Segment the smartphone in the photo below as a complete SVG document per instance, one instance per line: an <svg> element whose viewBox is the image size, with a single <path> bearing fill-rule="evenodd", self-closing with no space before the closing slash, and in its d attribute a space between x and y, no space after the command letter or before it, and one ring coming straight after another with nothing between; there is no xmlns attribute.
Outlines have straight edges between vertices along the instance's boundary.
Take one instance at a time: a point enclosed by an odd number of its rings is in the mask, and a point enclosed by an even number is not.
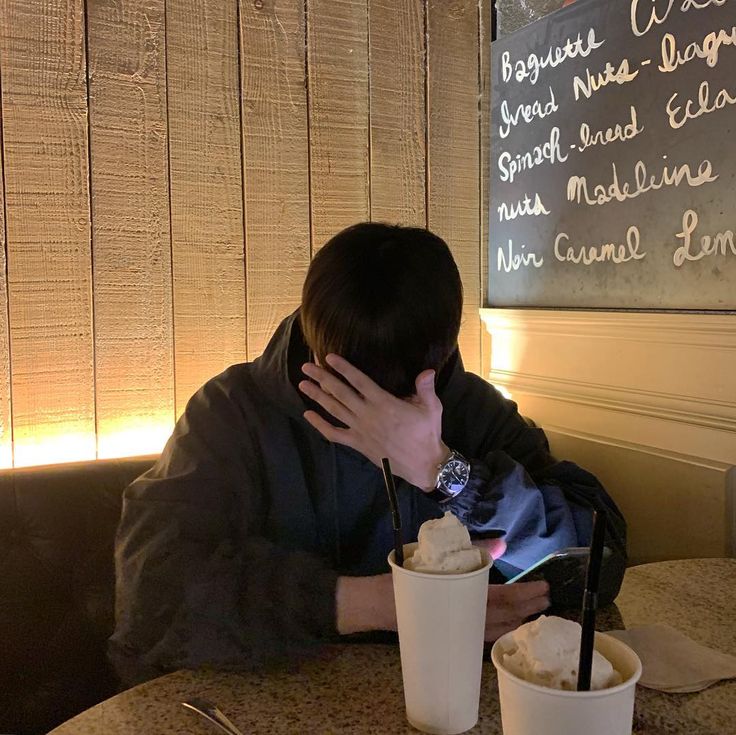
<svg viewBox="0 0 736 735"><path fill-rule="evenodd" d="M550 601L553 608L577 607L581 605L588 559L590 554L590 547L569 547L552 553L541 559L530 567L508 580L506 584L543 580L547 581L550 587ZM603 556L603 565L611 555L611 551L608 547L604 547Z"/></svg>

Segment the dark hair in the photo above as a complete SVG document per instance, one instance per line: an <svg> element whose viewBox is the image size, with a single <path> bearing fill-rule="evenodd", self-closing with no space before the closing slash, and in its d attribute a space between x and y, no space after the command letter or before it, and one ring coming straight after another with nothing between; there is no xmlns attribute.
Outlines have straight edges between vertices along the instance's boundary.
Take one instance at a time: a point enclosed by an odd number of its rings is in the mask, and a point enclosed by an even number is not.
<svg viewBox="0 0 736 735"><path fill-rule="evenodd" d="M420 371L431 368L439 372L456 347L462 312L462 285L459 273L448 246L441 238L425 229L377 223L362 223L347 228L330 239L317 254L310 265L303 288L300 318L305 341L323 366L328 353L339 354L365 373L384 389L400 398L415 394L415 380Z"/></svg>

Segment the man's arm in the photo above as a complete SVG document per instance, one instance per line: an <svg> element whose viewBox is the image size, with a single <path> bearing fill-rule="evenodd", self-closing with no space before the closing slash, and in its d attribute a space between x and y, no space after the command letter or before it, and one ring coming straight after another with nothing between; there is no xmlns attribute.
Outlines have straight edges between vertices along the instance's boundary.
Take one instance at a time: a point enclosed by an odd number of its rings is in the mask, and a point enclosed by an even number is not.
<svg viewBox="0 0 736 735"><path fill-rule="evenodd" d="M305 552L287 552L259 535L264 513L258 455L248 441L249 433L241 412L215 378L192 399L155 467L127 488L116 542L116 628L110 643L110 655L124 683L131 684L176 668L210 665L262 666L302 652L315 642L335 635L335 592L338 575L319 558Z"/></svg>
<svg viewBox="0 0 736 735"><path fill-rule="evenodd" d="M308 362L302 369L311 381L302 381L299 387L343 425L335 426L313 411L306 411L305 417L326 439L352 447L381 467L381 457L389 457L394 474L426 492L433 490L438 463L448 456L448 447L464 450L456 441L475 443L478 450L470 458L474 467L470 485L449 506L471 530L504 529L508 551L498 567L522 569L549 553L564 547L589 543L592 526L592 504L601 503L609 508L608 539L615 556L605 569L606 584L600 595L605 602L618 592L625 567L625 524L619 510L593 476L568 463L558 463L550 454L545 434L521 418L515 406L479 377L466 374L465 394L446 415L434 389L434 372L428 369L416 377L416 395L406 401L392 396L343 358L332 354L325 356L328 366L345 380L341 380L322 367Z"/></svg>
<svg viewBox="0 0 736 735"><path fill-rule="evenodd" d="M476 413L470 420L478 423L478 434L484 437L478 458L471 458L471 478L466 489L447 505L473 531L480 532L492 529L505 529L508 548L498 567L507 565L509 573L526 568L547 554L567 546L587 546L591 541L593 508L603 508L607 516L607 544L613 553L604 571L600 596L603 604L612 600L618 592L626 565L626 524L618 508L596 478L573 463L557 461L550 453L544 432L520 416L515 403L503 397L489 385L479 380L465 409Z"/></svg>

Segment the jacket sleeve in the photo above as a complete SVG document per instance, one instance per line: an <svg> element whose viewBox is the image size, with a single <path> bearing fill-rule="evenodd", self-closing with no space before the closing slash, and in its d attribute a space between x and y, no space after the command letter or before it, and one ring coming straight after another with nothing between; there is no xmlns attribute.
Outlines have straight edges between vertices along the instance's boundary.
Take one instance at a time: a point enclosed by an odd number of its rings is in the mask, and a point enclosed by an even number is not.
<svg viewBox="0 0 736 735"><path fill-rule="evenodd" d="M222 385L214 378L193 397L156 465L126 489L116 543L116 626L108 650L123 684L130 685L168 671L205 665L262 667L305 652L317 641L335 635L335 590L337 575L321 559L308 553L285 551L260 535L265 511L260 480L259 457L253 446L241 410L227 395Z"/></svg>
<svg viewBox="0 0 736 735"><path fill-rule="evenodd" d="M471 457L471 477L466 489L448 504L449 509L475 534L493 530L503 530L508 549L497 566L509 576L527 568L551 552L570 546L588 546L592 535L592 512L594 508L605 509L607 518L606 542L612 553L601 576L600 600L602 605L611 602L618 593L626 566L626 524L617 506L594 476L571 462L558 461L550 454L548 442L542 430L520 416L515 403L504 398L491 387L492 395L484 403L490 419L477 457Z"/></svg>

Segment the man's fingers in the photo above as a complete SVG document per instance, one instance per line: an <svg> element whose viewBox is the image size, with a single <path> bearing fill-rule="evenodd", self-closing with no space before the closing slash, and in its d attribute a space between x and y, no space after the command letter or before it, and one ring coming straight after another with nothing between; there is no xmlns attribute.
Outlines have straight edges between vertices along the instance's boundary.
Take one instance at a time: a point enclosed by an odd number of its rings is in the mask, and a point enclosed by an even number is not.
<svg viewBox="0 0 736 735"><path fill-rule="evenodd" d="M325 359L328 364L337 372L341 375L363 396L375 401L390 395L379 386L370 378L346 360L338 355L332 354L328 354Z"/></svg>
<svg viewBox="0 0 736 735"><path fill-rule="evenodd" d="M534 614L542 612L549 608L549 599L546 595L528 600L526 600L508 608L499 609L499 620L503 622L518 620L523 620Z"/></svg>
<svg viewBox="0 0 736 735"><path fill-rule="evenodd" d="M488 596L489 604L495 604L499 606L508 606L522 601L531 599L549 594L549 586L547 582L543 581L537 581L533 582L522 582L513 584L499 585L489 585Z"/></svg>
<svg viewBox="0 0 736 735"><path fill-rule="evenodd" d="M545 582L534 582L530 583L519 583L512 585L489 585L487 607L487 625L493 625L516 626L527 617L548 609L550 603L549 598L549 585Z"/></svg>
<svg viewBox="0 0 736 735"><path fill-rule="evenodd" d="M346 406L333 396L325 392L318 385L305 380L299 383L299 389L304 393L315 401L333 416L347 426L351 426L352 422L355 416Z"/></svg>
<svg viewBox="0 0 736 735"><path fill-rule="evenodd" d="M520 583L509 585L489 585L488 592L488 615L497 621L503 622L526 617L549 608L549 587L547 583L543 582Z"/></svg>
<svg viewBox="0 0 736 735"><path fill-rule="evenodd" d="M305 363L302 368L304 373L318 383L323 392L333 396L354 413L360 410L363 399L351 386L347 385L336 376L319 366L309 363Z"/></svg>
<svg viewBox="0 0 736 735"><path fill-rule="evenodd" d="M505 541L499 537L495 539L474 539L472 542L473 546L477 547L486 551L493 560L498 559L505 553L507 546Z"/></svg>
<svg viewBox="0 0 736 735"><path fill-rule="evenodd" d="M320 416L314 411L307 411L303 414L305 419L314 428L326 439L329 441L353 447L352 435L349 430L335 427Z"/></svg>

